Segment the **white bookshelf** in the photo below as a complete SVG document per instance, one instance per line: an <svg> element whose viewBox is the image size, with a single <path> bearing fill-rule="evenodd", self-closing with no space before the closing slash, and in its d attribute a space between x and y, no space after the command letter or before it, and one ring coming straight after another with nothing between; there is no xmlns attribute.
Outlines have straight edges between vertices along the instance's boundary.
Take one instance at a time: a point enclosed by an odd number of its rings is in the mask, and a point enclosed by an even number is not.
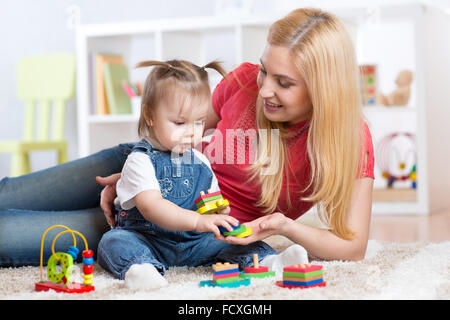
<svg viewBox="0 0 450 320"><path fill-rule="evenodd" d="M200 65L215 59L221 60L229 71L244 61L258 63L264 48L269 25L287 12L266 16L238 17L205 17L148 21L94 25L79 25L76 33L77 63L78 141L80 158L119 143L137 141L137 116L129 115L111 115L101 116L93 114L89 101L89 53L96 52L121 54L129 67L131 80L144 82L148 69L135 70L134 65L139 61L152 59L163 60L178 58L190 60ZM380 65L381 87L386 94L395 88L394 80L399 68L410 68L414 73L414 80L411 91L412 95L408 106L389 107L379 106L366 107L364 111L370 126L374 143L383 135L391 131L407 130L415 133L417 144L418 187L416 191L388 201L374 201L373 206L373 213L426 214L431 210L429 200L430 180L428 176L429 159L434 151L429 149L426 110L424 74L424 9L422 5L408 4L408 5L380 7L380 18L373 27L367 24L367 8L324 8L342 18L354 40L360 64L373 63ZM373 48L382 47L382 43L372 43L364 33L377 35L377 25L381 33L389 31L385 25L406 30L406 36L398 41L390 40L389 34L374 36L374 40L380 37L392 47L392 52L406 50L410 52L407 59L392 56L387 50L377 50L383 54L378 55ZM375 183L376 189L382 187L384 179L377 174ZM219 78L212 77L212 86L216 85Z"/></svg>

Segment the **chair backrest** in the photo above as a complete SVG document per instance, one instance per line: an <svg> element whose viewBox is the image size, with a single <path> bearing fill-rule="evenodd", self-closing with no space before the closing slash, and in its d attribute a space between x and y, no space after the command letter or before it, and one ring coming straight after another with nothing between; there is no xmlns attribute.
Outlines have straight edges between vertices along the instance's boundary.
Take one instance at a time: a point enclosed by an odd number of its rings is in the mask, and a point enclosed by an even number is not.
<svg viewBox="0 0 450 320"><path fill-rule="evenodd" d="M74 54L53 54L29 57L20 59L17 65L17 94L20 99L25 102L25 112L24 135L25 140L37 140L41 141L56 140L61 140L64 138L65 116L65 103L74 96L75 90L75 80L76 60ZM39 110L38 124L39 124L37 137L35 139L35 118L37 105ZM50 120L52 120L52 133L50 136Z"/></svg>

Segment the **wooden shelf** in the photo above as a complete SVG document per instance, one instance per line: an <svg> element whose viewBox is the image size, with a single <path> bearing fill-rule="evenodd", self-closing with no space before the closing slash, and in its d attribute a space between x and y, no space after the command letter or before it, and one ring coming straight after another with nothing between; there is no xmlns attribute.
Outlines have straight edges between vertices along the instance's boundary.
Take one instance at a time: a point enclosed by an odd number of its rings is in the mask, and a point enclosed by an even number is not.
<svg viewBox="0 0 450 320"><path fill-rule="evenodd" d="M407 201L409 202L413 202L417 201L417 193L416 189L404 188L392 188L388 189L373 189L373 202L403 202Z"/></svg>

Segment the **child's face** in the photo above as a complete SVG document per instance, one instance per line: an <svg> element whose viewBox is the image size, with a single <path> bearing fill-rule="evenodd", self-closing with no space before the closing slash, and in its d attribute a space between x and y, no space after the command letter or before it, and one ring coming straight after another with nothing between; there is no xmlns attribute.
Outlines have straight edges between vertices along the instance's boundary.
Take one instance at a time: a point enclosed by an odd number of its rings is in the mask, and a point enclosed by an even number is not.
<svg viewBox="0 0 450 320"><path fill-rule="evenodd" d="M268 45L267 46L261 58L261 67L257 81L259 89L259 94L263 100L264 104L264 114L270 121L277 122L285 122L290 125L294 125L311 117L312 106L305 82L295 66L294 60L289 49L284 47Z"/></svg>
<svg viewBox="0 0 450 320"><path fill-rule="evenodd" d="M151 124L154 136L161 146L167 149L180 154L200 143L203 135L205 121L210 103L209 96L202 98L197 97L193 98L187 94L178 93L178 94L169 95L158 104L151 116Z"/></svg>

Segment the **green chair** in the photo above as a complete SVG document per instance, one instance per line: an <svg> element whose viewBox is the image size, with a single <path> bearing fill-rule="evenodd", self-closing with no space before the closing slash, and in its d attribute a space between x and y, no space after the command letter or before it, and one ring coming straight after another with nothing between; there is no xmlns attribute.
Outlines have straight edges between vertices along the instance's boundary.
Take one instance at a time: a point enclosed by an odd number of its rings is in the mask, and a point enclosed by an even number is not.
<svg viewBox="0 0 450 320"><path fill-rule="evenodd" d="M33 151L50 150L56 150L58 155L58 164L68 161L67 150L67 142L64 138L65 118L65 103L74 96L75 88L75 78L76 60L74 54L50 54L20 59L17 65L17 92L19 99L25 102L24 140L20 141L0 141L0 153L12 153L11 172L11 177L31 173L29 154ZM34 128L36 123L39 128Z"/></svg>

